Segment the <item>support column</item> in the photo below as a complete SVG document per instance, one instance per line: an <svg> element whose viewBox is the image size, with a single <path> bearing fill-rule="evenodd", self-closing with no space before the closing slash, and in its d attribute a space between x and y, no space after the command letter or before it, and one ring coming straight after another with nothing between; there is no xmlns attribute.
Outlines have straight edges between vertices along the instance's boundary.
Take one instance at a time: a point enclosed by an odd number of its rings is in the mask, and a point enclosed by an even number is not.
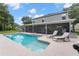
<svg viewBox="0 0 79 59"><path fill-rule="evenodd" d="M26 26L25 27L24 25L23 30L25 33L27 29L26 30Z"/></svg>
<svg viewBox="0 0 79 59"><path fill-rule="evenodd" d="M32 19L32 32L34 32L34 28L33 21Z"/></svg>
<svg viewBox="0 0 79 59"><path fill-rule="evenodd" d="M45 24L45 34L47 34L47 24Z"/></svg>
<svg viewBox="0 0 79 59"><path fill-rule="evenodd" d="M34 28L32 23L32 32L34 32Z"/></svg>
<svg viewBox="0 0 79 59"><path fill-rule="evenodd" d="M69 31L70 33L72 29L71 25L72 26L70 21L69 23Z"/></svg>

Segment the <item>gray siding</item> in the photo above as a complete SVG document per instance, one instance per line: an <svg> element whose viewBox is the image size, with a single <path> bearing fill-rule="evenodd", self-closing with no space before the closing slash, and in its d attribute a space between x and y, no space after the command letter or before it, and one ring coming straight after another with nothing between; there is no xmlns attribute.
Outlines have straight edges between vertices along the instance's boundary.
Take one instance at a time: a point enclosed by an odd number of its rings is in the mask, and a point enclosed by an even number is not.
<svg viewBox="0 0 79 59"><path fill-rule="evenodd" d="M62 17L65 16L66 16L66 19L64 20L68 20L69 19L67 13L63 13L65 14L61 14L50 16L41 18L35 19L32 21L35 23L42 23L42 20L44 20L44 22L50 22L63 20Z"/></svg>

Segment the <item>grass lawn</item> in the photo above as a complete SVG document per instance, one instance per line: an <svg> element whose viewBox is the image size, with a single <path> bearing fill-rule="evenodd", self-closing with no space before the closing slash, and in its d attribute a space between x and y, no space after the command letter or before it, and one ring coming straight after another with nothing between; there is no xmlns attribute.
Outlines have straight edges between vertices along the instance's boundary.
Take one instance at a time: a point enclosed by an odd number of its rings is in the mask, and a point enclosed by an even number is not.
<svg viewBox="0 0 79 59"><path fill-rule="evenodd" d="M9 34L19 32L23 32L20 30L10 30L8 31L0 31L0 34Z"/></svg>
<svg viewBox="0 0 79 59"><path fill-rule="evenodd" d="M74 32L78 35L79 35L79 32Z"/></svg>

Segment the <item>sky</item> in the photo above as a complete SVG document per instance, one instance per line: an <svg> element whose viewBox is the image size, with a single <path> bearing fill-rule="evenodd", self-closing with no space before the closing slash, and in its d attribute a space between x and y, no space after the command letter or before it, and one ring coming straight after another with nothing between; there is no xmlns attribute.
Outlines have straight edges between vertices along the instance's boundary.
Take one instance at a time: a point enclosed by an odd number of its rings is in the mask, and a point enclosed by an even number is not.
<svg viewBox="0 0 79 59"><path fill-rule="evenodd" d="M10 15L11 13L14 17L14 22L20 25L24 25L23 24L21 20L23 16L28 16L32 18L36 18L47 14L54 13L58 13L63 12L63 8L67 8L73 4L65 3L67 4L63 3L10 3L8 4L7 2L8 8L9 12L10 10Z"/></svg>

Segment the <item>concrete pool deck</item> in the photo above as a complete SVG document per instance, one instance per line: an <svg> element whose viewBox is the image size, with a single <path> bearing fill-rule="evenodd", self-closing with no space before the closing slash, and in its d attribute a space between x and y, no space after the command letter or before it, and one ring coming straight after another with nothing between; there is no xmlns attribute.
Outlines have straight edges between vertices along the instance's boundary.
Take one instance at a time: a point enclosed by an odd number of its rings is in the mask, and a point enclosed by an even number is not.
<svg viewBox="0 0 79 59"><path fill-rule="evenodd" d="M72 45L76 43L79 43L79 37L77 38L70 38L71 41L69 42L56 42L52 40L48 47L42 52L38 53L31 51L31 50L24 47L20 44L18 44L15 42L5 37L4 35L0 34L0 56L79 56L78 52L77 51L73 49ZM29 34L30 34L30 33L29 32ZM44 36L45 36L45 35L44 34ZM44 37L44 39L45 39L45 38Z"/></svg>

